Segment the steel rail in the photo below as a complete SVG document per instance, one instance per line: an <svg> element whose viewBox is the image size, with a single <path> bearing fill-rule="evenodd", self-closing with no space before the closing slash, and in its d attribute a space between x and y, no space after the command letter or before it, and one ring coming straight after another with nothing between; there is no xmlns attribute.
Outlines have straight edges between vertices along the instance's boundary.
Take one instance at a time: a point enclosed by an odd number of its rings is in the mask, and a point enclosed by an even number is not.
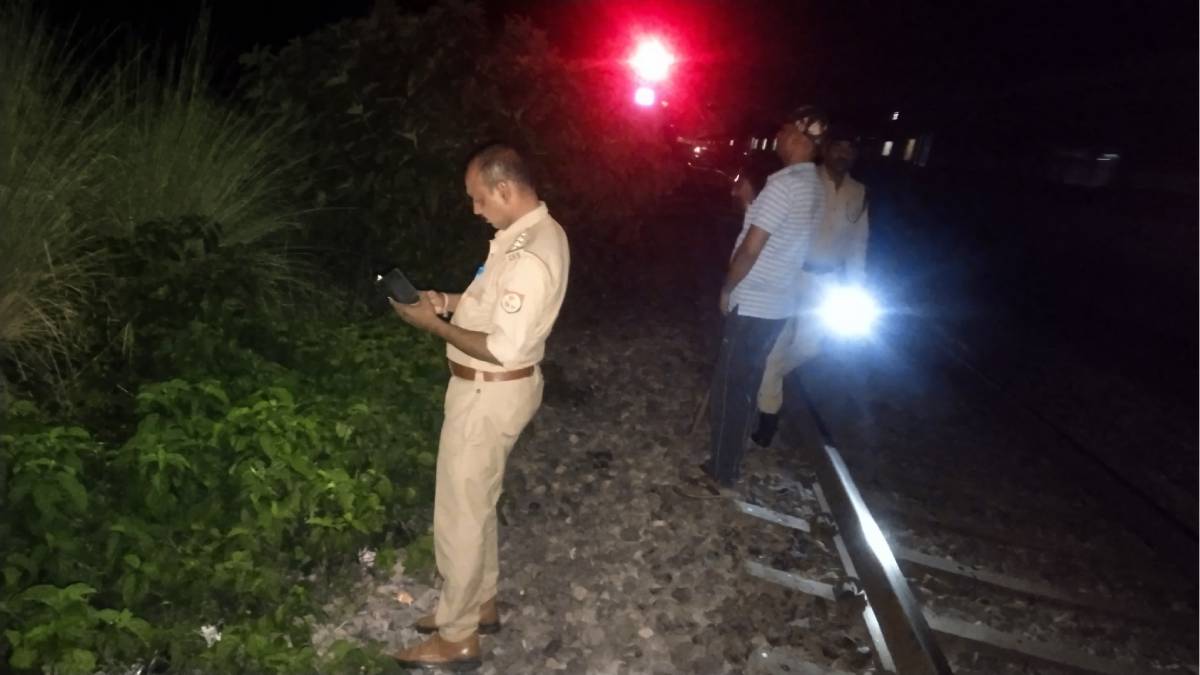
<svg viewBox="0 0 1200 675"><path fill-rule="evenodd" d="M951 675L952 671L929 625L919 604L876 522L873 518L838 451L829 444L815 454L816 473L858 579L878 622L879 628L898 675Z"/></svg>

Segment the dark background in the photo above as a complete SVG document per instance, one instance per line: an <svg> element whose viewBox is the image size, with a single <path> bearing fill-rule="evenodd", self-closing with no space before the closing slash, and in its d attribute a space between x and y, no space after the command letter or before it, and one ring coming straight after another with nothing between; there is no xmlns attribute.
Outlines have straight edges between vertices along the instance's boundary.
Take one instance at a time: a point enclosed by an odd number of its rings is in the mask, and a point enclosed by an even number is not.
<svg viewBox="0 0 1200 675"><path fill-rule="evenodd" d="M483 3L497 21L506 14L526 15L546 29L559 50L569 57L584 60L624 58L635 35L646 32L665 34L682 57L681 77L697 77L697 86L676 95L702 97L733 112L817 101L845 115L875 121L897 109L948 120L985 114L1015 142L1034 136L1066 134L1098 142L1124 134L1164 144L1155 151L1173 166L1196 166L1196 4L1188 2L1079 2L891 3L863 0L829 3L770 0L656 0L495 0ZM180 42L205 8L211 10L213 51L218 71L226 82L236 78L236 56L257 44L278 45L328 23L366 14L372 1L306 2L208 0L158 3L147 0L47 0L39 4L60 24L115 34L114 45L132 37L144 43ZM431 3L396 1L401 8L419 10ZM1003 123L1015 115L1023 122L1018 128Z"/></svg>
<svg viewBox="0 0 1200 675"><path fill-rule="evenodd" d="M1179 396L1195 397L1196 329L1197 5L1190 2L1084 2L892 3L858 0L831 3L772 0L494 0L483 4L496 24L512 13L531 17L564 55L583 64L611 65L626 58L637 35L663 34L682 61L663 93L678 103L672 120L681 135L742 134L768 126L772 114L801 102L818 102L875 141L932 134L934 150L925 171L865 156L859 171L877 183L875 195L900 194L922 201L923 232L956 254L948 269L974 290L957 305L975 302L1021 304L1031 292L1043 296L1038 312L1060 317L1084 314L1129 327L1130 345L1159 338L1186 368L1153 368L1155 379ZM217 87L232 94L238 79L237 57L257 45L278 45L337 20L365 15L372 1L307 2L211 0L161 3L144 0L48 0L38 5L58 26L71 28L99 64L129 43L170 48L183 42L203 11L212 12L211 49ZM1121 158L1115 177L1103 187L1087 189L1044 181L1055 152L1114 153ZM400 8L418 11L431 3L394 1Z"/></svg>
<svg viewBox="0 0 1200 675"><path fill-rule="evenodd" d="M508 0L485 3L491 20L522 13L544 28L559 51L583 66L610 66L627 57L637 35L663 34L682 59L664 94L675 103L672 121L681 135L742 135L767 126L770 115L793 104L815 102L856 125L868 140L858 172L871 189L874 233L870 267L894 285L892 296L925 317L953 327L992 368L1051 369L1057 353L1084 360L1094 372L1124 377L1178 428L1182 444L1154 449L1186 466L1174 479L1186 494L1195 495L1198 327L1197 216L1197 3L1104 1L950 3L847 0L832 3L759 0L634 2L629 0ZM238 75L237 56L257 44L278 45L330 22L363 15L372 7L368 0L317 3L232 1L184 2L50 0L41 4L57 25L74 27L80 38L109 37L93 55L99 64L129 41L170 46L181 42L206 6L212 13L211 46L217 87L234 93ZM720 273L737 218L722 208L724 187L698 177L678 195L664 199L662 212L645 215L655 236L627 256L640 269L658 273L663 288L687 288L702 307ZM1092 159L1106 152L1119 158L1112 177L1088 188L1054 179L1053 163L1065 153ZM878 142L924 136L933 138L929 162L923 167L878 156ZM1125 451L1144 455L1137 424L1162 426L1149 411L1133 423ZM1062 399L1091 384L1062 381ZM429 2L394 2L417 11Z"/></svg>

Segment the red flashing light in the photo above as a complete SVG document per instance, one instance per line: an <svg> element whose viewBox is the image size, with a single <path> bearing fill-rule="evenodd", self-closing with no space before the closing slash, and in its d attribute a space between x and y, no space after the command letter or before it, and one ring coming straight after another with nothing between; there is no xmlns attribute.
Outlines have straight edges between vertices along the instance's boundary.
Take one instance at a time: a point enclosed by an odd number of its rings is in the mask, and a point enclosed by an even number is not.
<svg viewBox="0 0 1200 675"><path fill-rule="evenodd" d="M658 38L642 40L638 45L635 52L628 62L639 78L651 82L658 82L667 78L670 68L675 62L675 56L670 53Z"/></svg>

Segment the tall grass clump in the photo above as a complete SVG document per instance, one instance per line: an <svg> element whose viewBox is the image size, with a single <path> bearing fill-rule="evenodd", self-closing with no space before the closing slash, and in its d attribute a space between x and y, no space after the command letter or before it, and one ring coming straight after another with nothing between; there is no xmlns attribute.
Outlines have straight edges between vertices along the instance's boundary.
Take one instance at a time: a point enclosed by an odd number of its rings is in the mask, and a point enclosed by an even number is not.
<svg viewBox="0 0 1200 675"><path fill-rule="evenodd" d="M156 319L138 306L114 307L104 291L120 285L121 261L113 258L150 223L180 223L180 238L186 237L187 223L199 220L216 225L221 246L244 246L253 252L257 282L245 304L278 311L315 291L310 272L283 250L281 233L295 225L298 213L291 195L299 157L289 142L286 116L260 114L214 97L207 65L207 17L201 17L192 37L178 56L163 56L162 51L136 49L113 65L95 65L47 28L26 2L0 3L0 384L18 380L62 394L82 363L97 363L97 357L118 343L127 350L135 348L139 325Z"/></svg>
<svg viewBox="0 0 1200 675"><path fill-rule="evenodd" d="M107 133L104 167L96 195L95 212L110 233L129 233L140 223L197 216L222 225L224 242L250 243L295 225L297 214L293 206L294 171L299 159L288 142L285 116L264 116L214 99L210 93L211 76L206 64L208 19L202 16L181 57L171 58L142 53L128 59L107 82L109 103L103 121Z"/></svg>
<svg viewBox="0 0 1200 675"><path fill-rule="evenodd" d="M164 55L161 50L137 50L115 67L103 86L104 107L97 124L104 129L103 151L98 162L99 174L87 209L97 232L119 240L139 239L153 229L161 233L162 224L176 224L180 243L192 236L191 223L206 222L216 227L218 248L238 247L237 260L249 260L253 281L235 292L240 306L268 322L319 294L316 271L286 246L286 232L296 227L300 213L293 193L304 155L294 150L286 114L261 112L214 97L208 64L208 15L200 16L188 44L176 55ZM128 296L115 299L125 305L106 313L105 341L110 347L117 341L127 352L149 346L142 337L155 334L145 326L156 320L152 304L128 303ZM227 257L217 249L179 268L176 278L220 266ZM145 242L133 242L135 248L145 248Z"/></svg>
<svg viewBox="0 0 1200 675"><path fill-rule="evenodd" d="M89 230L83 226L78 209L93 186L98 157L109 132L98 123L98 98L80 91L88 86L80 69L70 66L71 52L22 4L0 4L0 362L23 374L38 372L60 381L68 376L70 357L81 346L77 320L100 269L96 255L88 252Z"/></svg>

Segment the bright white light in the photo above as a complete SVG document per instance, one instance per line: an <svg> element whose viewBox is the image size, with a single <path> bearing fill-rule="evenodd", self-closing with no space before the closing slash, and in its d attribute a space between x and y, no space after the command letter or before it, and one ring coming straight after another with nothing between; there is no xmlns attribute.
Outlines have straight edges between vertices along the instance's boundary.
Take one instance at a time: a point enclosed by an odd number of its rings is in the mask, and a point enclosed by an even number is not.
<svg viewBox="0 0 1200 675"><path fill-rule="evenodd" d="M881 155L885 157L890 156L893 146L893 141L885 141L882 148Z"/></svg>
<svg viewBox="0 0 1200 675"><path fill-rule="evenodd" d="M894 121L898 120L900 116L900 111L896 111L892 113L892 115L891 119Z"/></svg>
<svg viewBox="0 0 1200 675"><path fill-rule="evenodd" d="M695 146L693 149L694 154L700 154L703 150L704 149L700 146Z"/></svg>
<svg viewBox="0 0 1200 675"><path fill-rule="evenodd" d="M664 80L668 75L671 66L675 62L675 58L658 39L651 39L640 42L634 54L628 62L638 76L646 81L657 82Z"/></svg>
<svg viewBox="0 0 1200 675"><path fill-rule="evenodd" d="M878 318L880 311L876 301L866 290L856 286L834 286L828 290L817 312L827 327L837 335L848 337L860 337L870 334Z"/></svg>
<svg viewBox="0 0 1200 675"><path fill-rule="evenodd" d="M635 92L634 97L635 103L641 106L650 106L654 104L656 96L654 91L651 87L641 86Z"/></svg>

